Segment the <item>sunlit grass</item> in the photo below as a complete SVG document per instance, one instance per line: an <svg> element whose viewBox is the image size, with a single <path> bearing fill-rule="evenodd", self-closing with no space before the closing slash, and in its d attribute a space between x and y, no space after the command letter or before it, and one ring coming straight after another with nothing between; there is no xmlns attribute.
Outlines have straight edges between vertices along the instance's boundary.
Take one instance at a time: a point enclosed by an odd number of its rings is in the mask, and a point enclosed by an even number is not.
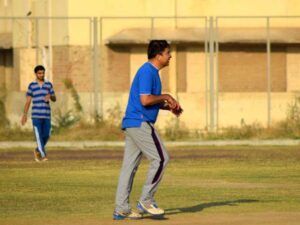
<svg viewBox="0 0 300 225"><path fill-rule="evenodd" d="M299 150L294 147L275 147L261 148L242 147L208 148L203 147L199 149L171 149L170 154L172 159L166 171L164 178L157 194L156 199L160 206L166 209L166 213L171 217L176 215L197 214L233 213L235 214L253 212L299 212L300 204L300 177ZM101 219L110 219L113 210L115 193L121 164L121 160L53 160L46 163L36 163L32 161L21 161L15 160L1 161L0 166L1 173L0 182L0 220L6 222L27 219L39 219L43 220L52 219L96 218ZM133 207L139 197L148 167L148 160L143 160L135 179L131 200ZM189 155L195 155L191 158L185 158ZM5 152L9 154L9 150L0 150Z"/></svg>

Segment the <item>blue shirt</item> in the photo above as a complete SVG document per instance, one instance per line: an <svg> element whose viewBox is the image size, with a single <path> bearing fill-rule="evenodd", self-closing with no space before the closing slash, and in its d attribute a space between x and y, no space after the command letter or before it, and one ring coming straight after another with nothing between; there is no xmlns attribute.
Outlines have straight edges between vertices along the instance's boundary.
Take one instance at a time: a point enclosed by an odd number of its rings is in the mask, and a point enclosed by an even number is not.
<svg viewBox="0 0 300 225"><path fill-rule="evenodd" d="M32 118L44 118L49 119L51 118L51 114L50 103L45 101L44 99L47 94L53 95L55 94L52 83L48 81L45 81L42 86L39 86L38 82L35 81L30 83L27 91L26 96L31 96L32 98Z"/></svg>
<svg viewBox="0 0 300 225"><path fill-rule="evenodd" d="M157 104L149 106L143 106L140 100L140 95L161 95L161 88L162 90L161 81L159 75L159 70L150 63L146 62L140 67L135 76L131 86L127 108L122 123L122 129L133 127L140 127L142 122L145 121L155 123L157 118L160 107L161 104Z"/></svg>

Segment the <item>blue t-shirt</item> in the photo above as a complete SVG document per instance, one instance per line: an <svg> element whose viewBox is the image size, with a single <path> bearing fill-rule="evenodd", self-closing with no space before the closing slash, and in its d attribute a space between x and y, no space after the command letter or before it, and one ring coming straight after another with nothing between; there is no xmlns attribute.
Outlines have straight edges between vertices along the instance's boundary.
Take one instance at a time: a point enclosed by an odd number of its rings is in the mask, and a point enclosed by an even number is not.
<svg viewBox="0 0 300 225"><path fill-rule="evenodd" d="M28 89L26 95L32 97L32 118L41 118L50 119L51 117L51 113L50 104L49 102L45 102L44 99L47 94L53 95L55 94L53 88L52 83L48 81L45 81L42 86L38 86L40 85L35 81L36 82L31 82L28 87Z"/></svg>
<svg viewBox="0 0 300 225"><path fill-rule="evenodd" d="M156 121L160 107L160 104L157 104L149 106L143 106L140 100L140 95L161 95L161 88L162 90L161 81L159 75L159 70L150 63L146 61L140 68L137 72L131 86L128 103L125 115L122 122L122 129L133 127L140 127L143 121L154 123Z"/></svg>

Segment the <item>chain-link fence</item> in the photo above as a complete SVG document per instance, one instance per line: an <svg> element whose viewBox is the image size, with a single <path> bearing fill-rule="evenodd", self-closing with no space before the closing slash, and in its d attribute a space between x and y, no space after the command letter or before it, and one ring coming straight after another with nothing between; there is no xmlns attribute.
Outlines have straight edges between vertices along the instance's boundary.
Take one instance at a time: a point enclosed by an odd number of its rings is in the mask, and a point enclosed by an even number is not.
<svg viewBox="0 0 300 225"><path fill-rule="evenodd" d="M218 127L225 127L232 124L245 123L258 123L269 127L286 118L289 109L289 105L297 98L300 88L299 87L299 55L300 51L299 21L300 17L216 17L214 26L215 34L214 39L216 43L215 50L216 57L215 62L216 69L215 74L216 79L215 88L215 125Z"/></svg>
<svg viewBox="0 0 300 225"><path fill-rule="evenodd" d="M185 110L179 122L189 129L210 130L246 123L260 123L265 126L271 126L274 122L285 119L289 104L296 98L300 88L300 34L298 25L300 17L148 17L103 17L99 18L81 17L1 17L0 22L0 78L1 90L5 97L6 115L12 123L19 121L25 101L25 92L30 82L35 79L33 69L36 64L45 64L47 77L53 84L59 101L53 105L53 117L58 115L61 117L79 114L87 123L114 117L115 120L120 120L126 106L130 84L137 70L147 59L147 45L150 39L167 39L172 45L172 58L169 66L160 71L164 91L177 97ZM173 121L172 116L166 112L161 112L158 123L158 127L165 127Z"/></svg>

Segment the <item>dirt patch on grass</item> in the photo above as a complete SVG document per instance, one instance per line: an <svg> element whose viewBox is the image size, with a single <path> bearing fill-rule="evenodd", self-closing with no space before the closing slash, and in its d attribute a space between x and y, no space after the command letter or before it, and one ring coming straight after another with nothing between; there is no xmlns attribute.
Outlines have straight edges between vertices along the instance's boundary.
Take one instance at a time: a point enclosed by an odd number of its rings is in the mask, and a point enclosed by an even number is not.
<svg viewBox="0 0 300 225"><path fill-rule="evenodd" d="M270 149L258 148L250 148L245 149L242 147L239 149L235 147L234 149L227 149L218 148L212 149L208 148L208 149L203 148L197 149L172 149L169 151L171 159L225 159L248 160L254 159L269 160L275 159L278 160L284 160L288 159L293 160L300 160L300 150L290 149L285 149L283 150L279 148ZM52 150L48 151L48 155L51 160L121 160L123 157L123 150L103 149L94 149L92 150ZM0 152L0 161L29 161L33 159L33 151L26 150L10 151L8 150Z"/></svg>
<svg viewBox="0 0 300 225"><path fill-rule="evenodd" d="M124 152L109 150L86 150L82 151L78 150L61 150L59 151L49 151L48 154L48 158L52 160L97 160L122 159L123 153ZM0 160L3 161L14 161L18 160L25 161L29 161L33 159L33 151L29 151L23 150L25 151L5 152L0 153Z"/></svg>

